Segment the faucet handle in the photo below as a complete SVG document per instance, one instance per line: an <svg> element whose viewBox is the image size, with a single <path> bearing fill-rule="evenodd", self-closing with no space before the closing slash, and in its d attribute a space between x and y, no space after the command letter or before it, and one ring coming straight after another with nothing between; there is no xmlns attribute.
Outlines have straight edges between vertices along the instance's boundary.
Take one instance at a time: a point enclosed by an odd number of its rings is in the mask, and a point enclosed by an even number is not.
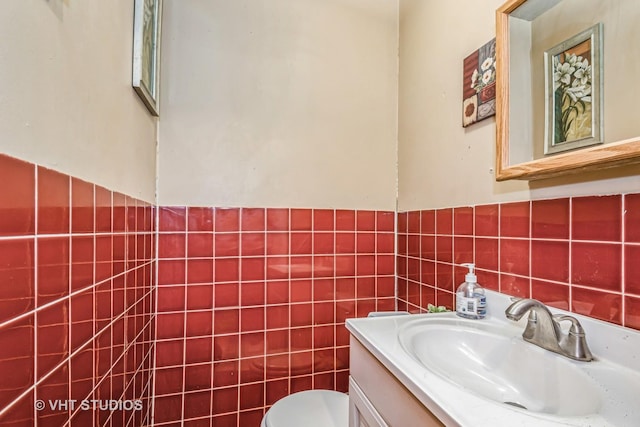
<svg viewBox="0 0 640 427"><path fill-rule="evenodd" d="M575 317L567 315L554 315L553 317L556 322L566 321L570 321L572 325L569 330L569 334L581 336L585 336L584 330L579 322Z"/></svg>
<svg viewBox="0 0 640 427"><path fill-rule="evenodd" d="M587 344L585 332L580 323L575 317L567 315L554 315L553 318L556 322L567 321L571 321L571 326L567 335L566 335L561 339L560 346L564 351L567 356L575 360L584 361L590 361L594 359Z"/></svg>

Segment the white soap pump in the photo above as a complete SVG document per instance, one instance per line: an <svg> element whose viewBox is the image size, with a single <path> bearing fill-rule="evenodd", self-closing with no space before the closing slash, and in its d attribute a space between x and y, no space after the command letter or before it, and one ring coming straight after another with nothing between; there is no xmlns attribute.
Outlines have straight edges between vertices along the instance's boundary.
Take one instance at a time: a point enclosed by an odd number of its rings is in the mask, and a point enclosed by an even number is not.
<svg viewBox="0 0 640 427"><path fill-rule="evenodd" d="M465 277L465 282L460 285L456 292L456 312L458 316L471 319L483 319L486 315L486 298L484 290L477 282L477 277L474 272L475 268L475 264L470 263L460 264L470 270Z"/></svg>

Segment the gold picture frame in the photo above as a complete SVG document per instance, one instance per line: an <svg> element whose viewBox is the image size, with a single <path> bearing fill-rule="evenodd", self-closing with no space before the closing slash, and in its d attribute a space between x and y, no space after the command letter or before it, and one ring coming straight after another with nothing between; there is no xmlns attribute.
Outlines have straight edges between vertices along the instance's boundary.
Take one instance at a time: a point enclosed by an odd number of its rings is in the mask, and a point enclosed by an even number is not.
<svg viewBox="0 0 640 427"><path fill-rule="evenodd" d="M133 59L133 66L132 85L134 89L153 116L159 116L159 79L162 0L135 0L134 5Z"/></svg>

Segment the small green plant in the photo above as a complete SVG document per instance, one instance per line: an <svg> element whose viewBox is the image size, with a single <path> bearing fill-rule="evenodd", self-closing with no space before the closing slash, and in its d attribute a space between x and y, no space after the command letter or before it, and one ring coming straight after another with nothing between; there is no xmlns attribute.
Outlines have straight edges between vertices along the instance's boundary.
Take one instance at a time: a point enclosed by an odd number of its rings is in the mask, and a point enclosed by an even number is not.
<svg viewBox="0 0 640 427"><path fill-rule="evenodd" d="M427 311L429 313L437 313L448 312L450 311L447 307L443 306L435 306L431 304L428 304Z"/></svg>

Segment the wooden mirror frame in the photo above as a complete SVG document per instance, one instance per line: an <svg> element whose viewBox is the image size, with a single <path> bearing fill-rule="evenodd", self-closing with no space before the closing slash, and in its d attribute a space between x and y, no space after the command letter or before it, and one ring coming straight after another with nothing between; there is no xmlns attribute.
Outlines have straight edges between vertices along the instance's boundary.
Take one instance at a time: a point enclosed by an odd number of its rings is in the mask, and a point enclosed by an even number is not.
<svg viewBox="0 0 640 427"><path fill-rule="evenodd" d="M536 0L509 0L496 10L496 69L497 73L496 80L497 96L496 121L496 181L503 181L513 179L532 180L603 169L636 163L640 163L640 136L616 142L607 143L512 165L509 164L509 59L510 55L509 46L509 14L526 2Z"/></svg>

